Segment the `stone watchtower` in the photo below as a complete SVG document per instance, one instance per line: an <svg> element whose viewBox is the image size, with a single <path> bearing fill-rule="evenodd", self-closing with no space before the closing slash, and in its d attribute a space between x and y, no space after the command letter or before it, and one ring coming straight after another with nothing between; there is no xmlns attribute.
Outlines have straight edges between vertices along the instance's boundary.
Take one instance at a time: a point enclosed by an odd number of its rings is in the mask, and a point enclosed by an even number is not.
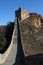
<svg viewBox="0 0 43 65"><path fill-rule="evenodd" d="M15 15L18 19L19 17L19 20L23 20L24 18L29 17L29 13L25 10L21 8L19 8L19 9L15 11Z"/></svg>

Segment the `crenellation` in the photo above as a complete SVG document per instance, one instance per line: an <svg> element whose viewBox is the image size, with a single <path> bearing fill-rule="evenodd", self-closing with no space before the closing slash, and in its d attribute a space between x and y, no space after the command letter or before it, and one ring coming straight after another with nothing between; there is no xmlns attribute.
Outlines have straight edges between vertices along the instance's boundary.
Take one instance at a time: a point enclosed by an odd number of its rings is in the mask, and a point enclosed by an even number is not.
<svg viewBox="0 0 43 65"><path fill-rule="evenodd" d="M15 15L18 19L19 17L19 20L22 20L28 16L29 16L29 13L25 10L21 8L19 8L19 9L15 11Z"/></svg>

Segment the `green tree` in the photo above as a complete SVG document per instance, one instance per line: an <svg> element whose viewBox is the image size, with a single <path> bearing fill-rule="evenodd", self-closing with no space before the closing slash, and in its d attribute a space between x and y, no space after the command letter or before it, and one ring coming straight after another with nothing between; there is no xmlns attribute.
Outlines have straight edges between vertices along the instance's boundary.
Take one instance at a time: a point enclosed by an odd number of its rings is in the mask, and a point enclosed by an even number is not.
<svg viewBox="0 0 43 65"><path fill-rule="evenodd" d="M4 33L0 32L0 53L2 51L6 44L6 39Z"/></svg>

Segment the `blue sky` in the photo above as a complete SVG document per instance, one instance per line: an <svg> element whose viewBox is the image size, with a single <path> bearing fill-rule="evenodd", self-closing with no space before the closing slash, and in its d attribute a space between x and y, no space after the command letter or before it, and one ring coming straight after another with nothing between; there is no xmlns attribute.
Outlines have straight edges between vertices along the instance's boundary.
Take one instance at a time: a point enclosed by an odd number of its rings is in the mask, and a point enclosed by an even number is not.
<svg viewBox="0 0 43 65"><path fill-rule="evenodd" d="M43 17L43 0L0 0L0 25L5 25L10 21L14 22L15 16L15 10L16 10L20 7L24 8L25 9L29 12L35 12L41 14Z"/></svg>

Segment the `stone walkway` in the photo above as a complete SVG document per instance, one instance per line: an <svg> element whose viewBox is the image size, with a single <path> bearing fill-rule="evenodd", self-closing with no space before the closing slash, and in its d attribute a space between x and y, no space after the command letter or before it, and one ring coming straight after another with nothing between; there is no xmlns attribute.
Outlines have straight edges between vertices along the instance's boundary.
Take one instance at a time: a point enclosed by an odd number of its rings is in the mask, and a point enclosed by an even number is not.
<svg viewBox="0 0 43 65"><path fill-rule="evenodd" d="M12 64L16 62L15 61L17 50L17 28L16 24L17 24L16 22L14 27L15 31L13 39L13 45L10 53L7 59L4 64L1 65L14 65Z"/></svg>
<svg viewBox="0 0 43 65"><path fill-rule="evenodd" d="M24 65L23 58L23 52L21 44L20 32L18 24L15 26L16 31L15 29L15 31L14 36L12 49L7 59L4 64L1 65ZM18 27L17 28L17 26L18 26ZM17 32L18 32L18 33L17 34Z"/></svg>

